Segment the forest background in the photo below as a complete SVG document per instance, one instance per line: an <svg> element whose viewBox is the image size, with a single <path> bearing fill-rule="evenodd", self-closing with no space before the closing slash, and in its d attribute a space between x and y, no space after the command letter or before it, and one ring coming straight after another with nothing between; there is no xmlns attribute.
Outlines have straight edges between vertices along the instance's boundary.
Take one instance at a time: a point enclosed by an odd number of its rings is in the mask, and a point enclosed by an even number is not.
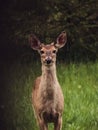
<svg viewBox="0 0 98 130"><path fill-rule="evenodd" d="M62 88L64 94L65 104L63 118L63 130L98 130L98 0L1 0L0 3L0 130L37 130L38 128L36 124L32 107L31 95L32 93L32 87L34 83L35 78L41 74L41 67L40 58L37 52L33 51L30 46L29 41L29 37L32 33L37 35L41 42L48 43L55 41L57 37L62 31L66 31L67 35L67 42L65 46L58 52L57 59L57 75ZM50 124L50 129L52 130L53 128Z"/></svg>

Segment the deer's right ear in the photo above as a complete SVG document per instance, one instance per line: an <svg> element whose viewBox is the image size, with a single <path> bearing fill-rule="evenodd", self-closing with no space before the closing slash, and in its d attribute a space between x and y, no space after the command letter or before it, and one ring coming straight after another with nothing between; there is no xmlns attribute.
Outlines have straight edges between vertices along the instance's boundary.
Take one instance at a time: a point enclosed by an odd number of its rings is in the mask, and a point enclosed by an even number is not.
<svg viewBox="0 0 98 130"><path fill-rule="evenodd" d="M33 34L31 34L29 38L29 42L31 46L31 48L35 50L39 50L41 47L41 43L37 37Z"/></svg>

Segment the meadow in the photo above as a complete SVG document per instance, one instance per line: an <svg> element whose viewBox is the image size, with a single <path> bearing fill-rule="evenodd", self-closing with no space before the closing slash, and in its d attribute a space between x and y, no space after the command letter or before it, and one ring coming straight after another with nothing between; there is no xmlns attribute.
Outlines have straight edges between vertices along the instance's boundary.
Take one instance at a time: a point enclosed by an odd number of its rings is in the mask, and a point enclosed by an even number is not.
<svg viewBox="0 0 98 130"><path fill-rule="evenodd" d="M94 63L90 62L86 63L77 63L79 64L72 63L68 64L64 63L57 63L57 75L63 91L65 102L65 104L63 116L63 125L62 130L98 130L98 63L97 61ZM33 113L31 96L32 92L32 89L35 78L41 74L41 64L38 62L34 63L32 62L26 63L18 62L14 62L12 63L4 64L3 67L4 80L2 88L0 94L1 94L1 98L0 109L2 118L0 120L0 130L38 130L38 127L37 127L35 118ZM52 124L49 125L49 130L52 130L53 128Z"/></svg>

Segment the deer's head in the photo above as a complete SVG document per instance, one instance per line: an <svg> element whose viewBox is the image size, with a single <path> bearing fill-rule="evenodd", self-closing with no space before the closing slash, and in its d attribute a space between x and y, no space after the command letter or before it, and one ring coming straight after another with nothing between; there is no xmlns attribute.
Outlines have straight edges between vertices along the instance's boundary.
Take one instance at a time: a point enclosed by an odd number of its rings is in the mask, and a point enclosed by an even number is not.
<svg viewBox="0 0 98 130"><path fill-rule="evenodd" d="M54 65L52 64L56 62L56 54L59 48L61 48L66 44L67 38L66 32L63 32L57 37L56 42L55 44L54 42L47 45L44 44L40 42L40 41L35 35L31 35L29 40L31 45L31 48L38 51L41 57L41 61L43 65L48 66Z"/></svg>

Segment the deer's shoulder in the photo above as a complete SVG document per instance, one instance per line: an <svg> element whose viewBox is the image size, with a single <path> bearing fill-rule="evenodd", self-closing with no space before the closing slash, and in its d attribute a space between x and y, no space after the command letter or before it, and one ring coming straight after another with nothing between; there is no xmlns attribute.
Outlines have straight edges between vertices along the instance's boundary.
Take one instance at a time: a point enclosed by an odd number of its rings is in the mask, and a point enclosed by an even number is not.
<svg viewBox="0 0 98 130"><path fill-rule="evenodd" d="M38 76L34 82L34 89L38 89L39 87L40 82L41 80L41 76L39 76L39 78Z"/></svg>

